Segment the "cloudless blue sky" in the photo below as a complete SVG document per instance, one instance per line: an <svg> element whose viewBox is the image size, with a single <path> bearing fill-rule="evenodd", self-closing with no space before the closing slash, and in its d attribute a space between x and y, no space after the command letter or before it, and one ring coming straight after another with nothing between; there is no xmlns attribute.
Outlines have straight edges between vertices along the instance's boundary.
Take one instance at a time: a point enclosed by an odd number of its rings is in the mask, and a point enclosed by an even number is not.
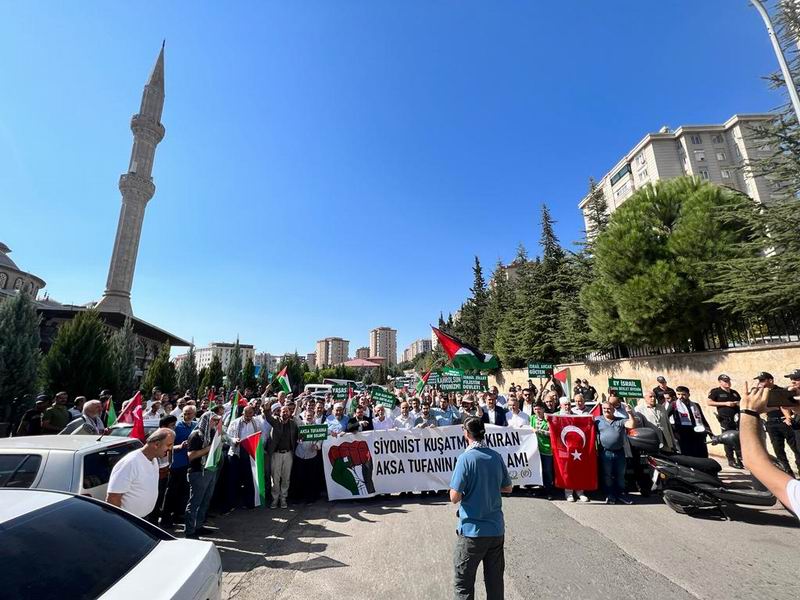
<svg viewBox="0 0 800 600"><path fill-rule="evenodd" d="M129 124L163 37L166 41L165 138L157 149L154 171L157 192L147 209L133 289L135 315L201 344L237 337L265 352L312 351L316 340L329 335L349 338L351 351L368 343L368 330L384 324L398 329L398 352L418 337L428 337L440 311L455 311L469 292L473 255L479 255L488 276L498 259L511 260L520 241L536 255L540 204L550 205L562 244L581 239L582 221L576 205L586 190L588 176L600 177L645 134L665 125L720 123L736 112L766 112L783 101L761 78L777 68L763 24L746 0L467 1L421 0L288 0L281 2L5 2L0 9L0 235L20 267L43 277L52 298L73 304L99 299L104 289L120 204L117 177L127 169L132 140Z"/></svg>

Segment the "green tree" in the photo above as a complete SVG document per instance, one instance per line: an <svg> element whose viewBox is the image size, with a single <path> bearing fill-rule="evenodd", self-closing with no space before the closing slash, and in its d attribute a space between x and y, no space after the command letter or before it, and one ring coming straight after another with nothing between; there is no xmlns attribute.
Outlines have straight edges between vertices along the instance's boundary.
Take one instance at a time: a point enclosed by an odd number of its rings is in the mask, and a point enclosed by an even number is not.
<svg viewBox="0 0 800 600"><path fill-rule="evenodd" d="M59 329L50 351L45 356L41 365L41 375L43 386L48 393L53 394L63 390L72 398L79 395L91 397L105 387L111 387L115 380L105 326L97 312L93 310L87 310L76 314L72 320L63 324Z"/></svg>
<svg viewBox="0 0 800 600"><path fill-rule="evenodd" d="M512 368L521 367L527 359L527 350L522 345L522 337L525 332L521 330L525 323L529 309L531 295L536 293L533 278L533 266L529 261L516 263L515 276L507 285L509 301L506 309L501 315L494 342L494 350L504 368Z"/></svg>
<svg viewBox="0 0 800 600"><path fill-rule="evenodd" d="M223 371L221 363L217 355L213 355L210 363L201 379L200 387L201 391L206 390L211 387L220 388L223 384Z"/></svg>
<svg viewBox="0 0 800 600"><path fill-rule="evenodd" d="M133 329L132 319L126 317L122 328L114 332L109 339L109 346L112 368L114 376L114 397L125 399L133 396L135 387L137 339Z"/></svg>
<svg viewBox="0 0 800 600"><path fill-rule="evenodd" d="M581 289L592 281L593 276L591 264L586 251L575 254L571 253L566 256L560 274L560 284L556 298L558 306L558 327L555 341L557 350L561 360L580 360L589 352L598 349L598 345L589 326L588 314L581 300Z"/></svg>
<svg viewBox="0 0 800 600"><path fill-rule="evenodd" d="M465 342L478 347L480 343L481 324L488 303L486 285L479 259L476 255L473 267L473 284L470 289L471 297L462 305L456 335Z"/></svg>
<svg viewBox="0 0 800 600"><path fill-rule="evenodd" d="M241 386L242 382L242 354L238 336L237 337L226 372L228 384L228 387L233 388Z"/></svg>
<svg viewBox="0 0 800 600"><path fill-rule="evenodd" d="M21 400L24 396L35 392L41 355L39 348L40 339L39 330L39 318L30 296L24 293L18 293L0 304L0 419L12 419L16 416L9 413L14 398ZM28 408L18 404L18 408Z"/></svg>
<svg viewBox="0 0 800 600"><path fill-rule="evenodd" d="M193 393L197 391L199 381L195 353L194 344L191 344L185 358L181 363L177 371L177 386L181 394L190 389Z"/></svg>
<svg viewBox="0 0 800 600"><path fill-rule="evenodd" d="M252 359L248 357L247 361L246 361L242 371L242 388L250 388L253 390L257 389L257 380L255 376L255 367Z"/></svg>
<svg viewBox="0 0 800 600"><path fill-rule="evenodd" d="M711 284L721 264L741 256L750 226L748 221L733 223L720 218L729 209L741 214L749 200L735 191L693 178L680 178L658 182L641 188L613 213L607 229L598 236L595 245L595 280L583 290L583 298L593 333L600 341L629 344L668 345L683 348L703 349L702 331L722 317L719 305L712 301L713 289Z"/></svg>
<svg viewBox="0 0 800 600"><path fill-rule="evenodd" d="M583 211L586 216L586 226L585 235L587 245L590 245L595 238L606 229L610 218L608 210L608 205L602 188L597 185L593 178L590 177L588 199Z"/></svg>
<svg viewBox="0 0 800 600"><path fill-rule="evenodd" d="M261 365L261 368L259 370L258 380L257 383L259 388L265 388L269 383L270 374L268 369L266 365Z"/></svg>
<svg viewBox="0 0 800 600"><path fill-rule="evenodd" d="M176 390L177 379L175 369L170 360L170 346L167 341L162 346L159 352L149 366L146 372L142 383L142 387L145 392L149 392L153 387L157 387L164 392L170 393Z"/></svg>
<svg viewBox="0 0 800 600"><path fill-rule="evenodd" d="M486 308L481 319L479 348L485 352L496 354L495 340L499 326L512 301L512 292L507 275L506 270L501 261L498 261L491 277L487 297Z"/></svg>

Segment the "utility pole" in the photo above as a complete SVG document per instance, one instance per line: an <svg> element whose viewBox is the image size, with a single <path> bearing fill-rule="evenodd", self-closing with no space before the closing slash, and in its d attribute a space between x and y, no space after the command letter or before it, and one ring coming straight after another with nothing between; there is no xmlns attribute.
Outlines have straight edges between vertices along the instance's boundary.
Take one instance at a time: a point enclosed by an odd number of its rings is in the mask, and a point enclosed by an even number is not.
<svg viewBox="0 0 800 600"><path fill-rule="evenodd" d="M798 96L797 88L790 72L787 62L768 12L764 6L762 0L750 0L761 16L765 24L785 82L797 120L800 125L800 96Z"/></svg>

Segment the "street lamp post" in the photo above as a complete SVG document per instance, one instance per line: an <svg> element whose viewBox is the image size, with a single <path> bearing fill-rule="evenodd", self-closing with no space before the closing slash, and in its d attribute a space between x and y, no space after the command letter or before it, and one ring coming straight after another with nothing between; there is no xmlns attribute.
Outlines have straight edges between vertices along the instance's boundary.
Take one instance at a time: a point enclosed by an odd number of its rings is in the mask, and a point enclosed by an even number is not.
<svg viewBox="0 0 800 600"><path fill-rule="evenodd" d="M764 6L761 0L750 0L761 16L765 24L784 78L798 123L800 124L800 97L788 66L785 56L781 47L768 12Z"/></svg>

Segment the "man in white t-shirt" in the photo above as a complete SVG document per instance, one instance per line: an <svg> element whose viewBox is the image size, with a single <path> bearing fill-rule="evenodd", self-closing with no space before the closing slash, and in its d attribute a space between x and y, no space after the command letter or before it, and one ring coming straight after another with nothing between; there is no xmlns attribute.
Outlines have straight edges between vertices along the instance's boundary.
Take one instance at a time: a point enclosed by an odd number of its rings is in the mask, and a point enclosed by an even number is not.
<svg viewBox="0 0 800 600"><path fill-rule="evenodd" d="M151 434L143 448L130 452L117 462L112 470L108 484L106 501L135 515L143 518L152 511L157 501L159 474L158 459L167 455L175 439L175 432L168 428L160 428Z"/></svg>
<svg viewBox="0 0 800 600"><path fill-rule="evenodd" d="M763 444L760 433L761 429L761 414L767 411L767 390L761 387L750 390L745 380L745 392L740 403L740 419L739 423L741 451L744 465L751 473L757 479L770 491L774 494L781 503L792 511L800 519L800 482L774 465Z"/></svg>

